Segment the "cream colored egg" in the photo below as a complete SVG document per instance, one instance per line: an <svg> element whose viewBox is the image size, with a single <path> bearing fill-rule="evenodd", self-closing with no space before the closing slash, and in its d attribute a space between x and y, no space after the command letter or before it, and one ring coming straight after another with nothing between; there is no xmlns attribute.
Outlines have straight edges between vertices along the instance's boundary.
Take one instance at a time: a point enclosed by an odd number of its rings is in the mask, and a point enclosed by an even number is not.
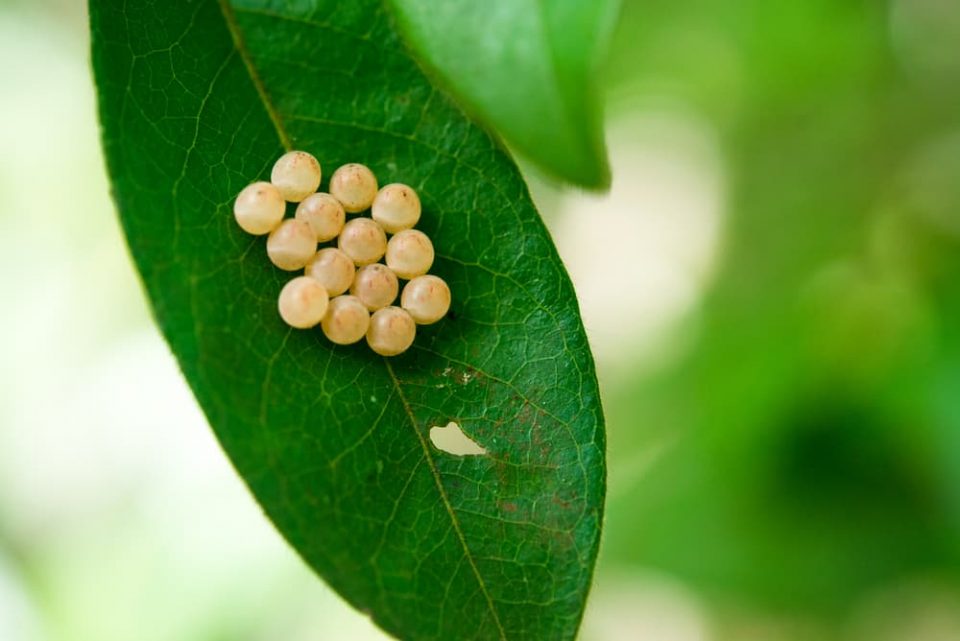
<svg viewBox="0 0 960 641"><path fill-rule="evenodd" d="M350 293L360 299L371 312L392 304L396 300L399 290L399 285L396 275L387 267L379 263L375 263L360 268L350 289Z"/></svg>
<svg viewBox="0 0 960 641"><path fill-rule="evenodd" d="M370 324L370 313L361 301L356 296L346 295L336 297L331 300L326 314L323 319L321 325L324 334L331 342L341 345L348 345L358 342L365 336Z"/></svg>
<svg viewBox="0 0 960 641"><path fill-rule="evenodd" d="M338 246L345 253L358 265L365 265L377 262L385 254L387 243L385 232L379 224L368 218L356 218L346 223L338 239Z"/></svg>
<svg viewBox="0 0 960 641"><path fill-rule="evenodd" d="M304 268L317 252L317 243L315 234L308 223L296 219L286 219L267 238L267 252L270 259L276 266L283 270L292 271Z"/></svg>
<svg viewBox="0 0 960 641"><path fill-rule="evenodd" d="M250 184L239 193L234 204L234 216L239 226L248 233L255 235L264 235L274 230L283 220L286 204L278 189L270 183L261 181Z"/></svg>
<svg viewBox="0 0 960 641"><path fill-rule="evenodd" d="M284 199L291 202L300 202L318 189L321 179L321 168L319 163L313 155L303 151L290 151L279 158L273 166L271 174L271 181L279 190Z"/></svg>
<svg viewBox="0 0 960 641"><path fill-rule="evenodd" d="M351 163L339 167L331 177L329 189L331 194L341 202L346 212L353 213L362 212L369 208L373 202L378 190L377 180L372 171L364 165L356 163Z"/></svg>
<svg viewBox="0 0 960 641"><path fill-rule="evenodd" d="M366 336L368 344L375 353L385 356L394 356L402 353L410 347L415 339L416 325L409 313L398 307L386 307L377 311L372 315Z"/></svg>
<svg viewBox="0 0 960 641"><path fill-rule="evenodd" d="M329 299L326 289L315 279L304 276L299 276L288 282L281 291L278 300L278 309L281 317L290 326L300 329L307 329L315 326L321 322L327 312Z"/></svg>
<svg viewBox="0 0 960 641"><path fill-rule="evenodd" d="M419 220L421 213L421 203L416 191L404 184L394 183L385 186L379 190L372 204L372 218L382 225L385 231L392 234L414 227Z"/></svg>
<svg viewBox="0 0 960 641"><path fill-rule="evenodd" d="M407 311L418 324L427 325L437 322L445 316L449 309L451 302L451 292L448 285L442 278L432 275L424 275L413 279L404 287L401 297L401 307Z"/></svg>
<svg viewBox="0 0 960 641"><path fill-rule="evenodd" d="M356 270L354 263L345 253L336 248L329 247L319 250L307 265L305 271L306 275L314 278L323 284L331 296L338 296L348 290L353 282Z"/></svg>
<svg viewBox="0 0 960 641"><path fill-rule="evenodd" d="M399 232L390 239L386 251L386 263L400 278L411 279L424 274L430 269L434 260L434 249L431 241L422 231L407 229Z"/></svg>
<svg viewBox="0 0 960 641"><path fill-rule="evenodd" d="M339 201L329 194L320 192L309 195L299 204L296 210L295 217L310 224L316 234L318 242L325 242L336 238L344 226L345 220L345 212Z"/></svg>

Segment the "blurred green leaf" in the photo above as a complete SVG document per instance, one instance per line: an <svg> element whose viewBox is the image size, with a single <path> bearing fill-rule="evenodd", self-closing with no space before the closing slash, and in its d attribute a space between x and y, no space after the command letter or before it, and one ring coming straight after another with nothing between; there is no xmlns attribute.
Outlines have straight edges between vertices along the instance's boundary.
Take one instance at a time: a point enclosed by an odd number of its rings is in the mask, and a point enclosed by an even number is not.
<svg viewBox="0 0 960 641"><path fill-rule="evenodd" d="M295 9L264 1L131 1L90 3L93 56L106 155L123 226L159 323L222 445L272 521L305 560L349 601L390 632L405 639L571 639L578 628L597 550L604 488L603 429L594 371L572 287L515 166L488 136L467 120L432 87L406 53L376 0L299 2ZM454 293L453 314L442 323L420 329L415 348L388 363L362 345L336 348L312 332L291 331L278 318L275 299L285 279L265 257L263 239L245 236L232 221L231 202L243 185L266 176L273 161L291 146L316 152L327 170L347 161L367 162L384 182L405 181L419 190L425 208L421 225L440 250L434 271L448 280ZM459 458L433 448L428 430L454 420L489 453Z"/></svg>
<svg viewBox="0 0 960 641"><path fill-rule="evenodd" d="M960 167L960 98L955 83L936 83L934 92L906 73L904 61L891 50L889 6L866 3L692 0L684 9L637 0L626 4L613 61L622 85L632 89L640 105L657 100L707 115L722 143L730 191L721 259L710 288L689 319L691 345L674 364L607 387L611 469L617 472L649 451L657 457L629 487L611 487L604 561L660 570L682 578L721 605L734 601L762 607L843 618L877 591L930 574L956 582L960 576L960 492L957 485L960 450L960 235L955 224L960 206L954 167Z"/></svg>
<svg viewBox="0 0 960 641"><path fill-rule="evenodd" d="M603 135L598 88L598 64L606 49L618 7L618 0L508 0L472 1L390 0L405 38L422 59L483 123L504 137L506 141L546 171L562 179L589 188L606 188L610 180Z"/></svg>

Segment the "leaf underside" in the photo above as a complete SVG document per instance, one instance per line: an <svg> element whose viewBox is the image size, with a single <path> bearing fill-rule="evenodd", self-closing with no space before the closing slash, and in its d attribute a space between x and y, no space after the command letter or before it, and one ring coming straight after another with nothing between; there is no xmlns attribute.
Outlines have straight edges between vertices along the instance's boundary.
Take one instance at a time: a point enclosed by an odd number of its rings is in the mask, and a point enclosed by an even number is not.
<svg viewBox="0 0 960 641"><path fill-rule="evenodd" d="M586 188L608 188L610 179L603 134L598 73L619 7L619 0L468 0L388 0L397 18L399 29L433 73L463 101L472 113L548 174Z"/></svg>
<svg viewBox="0 0 960 641"><path fill-rule="evenodd" d="M389 632L404 639L569 639L576 635L597 551L604 490L603 426L593 365L570 282L512 161L428 82L403 49L388 16L375 0L313 2L94 0L90 7L94 65L106 157L123 226L156 318L225 451L277 528L309 564L349 601ZM425 211L419 227L431 236L439 254L433 272L448 280L455 296L450 318L421 329L409 353L387 362L362 345L334 347L317 332L289 330L278 317L275 298L288 275L270 266L262 238L248 237L232 221L232 199L250 181L267 178L272 162L287 148L307 149L319 157L327 175L341 162L365 162L385 182L407 182L420 192ZM436 450L428 439L429 429L454 422L487 453L460 457Z"/></svg>

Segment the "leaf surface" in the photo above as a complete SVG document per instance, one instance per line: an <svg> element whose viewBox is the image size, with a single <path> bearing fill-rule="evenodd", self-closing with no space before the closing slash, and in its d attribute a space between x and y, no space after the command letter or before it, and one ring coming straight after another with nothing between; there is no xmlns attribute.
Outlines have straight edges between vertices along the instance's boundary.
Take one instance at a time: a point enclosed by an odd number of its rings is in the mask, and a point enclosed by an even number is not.
<svg viewBox="0 0 960 641"><path fill-rule="evenodd" d="M606 188L610 180L602 129L602 119L597 78L599 64L610 36L619 3L615 0L452 0L389 0L403 35L428 66L461 99L478 118L543 169L560 178L588 188Z"/></svg>
<svg viewBox="0 0 960 641"><path fill-rule="evenodd" d="M570 282L515 166L483 131L471 123L432 86L404 50L386 12L374 0L296 2L103 0L90 3L93 57L107 162L123 227L158 322L222 445L272 522L312 568L387 631L404 639L570 639L576 634L596 557L604 493L603 427L594 369ZM278 317L275 300L288 275L271 267L262 239L243 234L232 219L232 199L247 182L267 178L273 161L287 148L308 149L320 158L326 177L342 162L366 162L384 183L405 181L420 192L425 211L419 227L431 236L439 254L433 272L448 280L455 295L450 317L420 330L414 348L389 362L362 345L334 347L318 332L289 330ZM429 430L455 421L485 454L456 457L433 446Z"/></svg>

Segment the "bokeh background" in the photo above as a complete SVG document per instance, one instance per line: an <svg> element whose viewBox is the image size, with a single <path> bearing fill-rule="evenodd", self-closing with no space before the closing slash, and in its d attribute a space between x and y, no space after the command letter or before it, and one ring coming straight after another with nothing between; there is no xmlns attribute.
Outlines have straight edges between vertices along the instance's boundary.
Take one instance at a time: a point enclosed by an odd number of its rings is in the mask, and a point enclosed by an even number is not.
<svg viewBox="0 0 960 641"><path fill-rule="evenodd" d="M529 172L531 185L575 281L599 368L609 430L609 501L604 544L583 633L585 641L957 641L960 637L960 6L953 0L627 0L606 76L614 186L607 196L578 195ZM0 641L81 641L374 640L383 636L310 574L265 520L223 457L151 321L115 221L98 144L83 3L78 0L0 0L0 363Z"/></svg>

